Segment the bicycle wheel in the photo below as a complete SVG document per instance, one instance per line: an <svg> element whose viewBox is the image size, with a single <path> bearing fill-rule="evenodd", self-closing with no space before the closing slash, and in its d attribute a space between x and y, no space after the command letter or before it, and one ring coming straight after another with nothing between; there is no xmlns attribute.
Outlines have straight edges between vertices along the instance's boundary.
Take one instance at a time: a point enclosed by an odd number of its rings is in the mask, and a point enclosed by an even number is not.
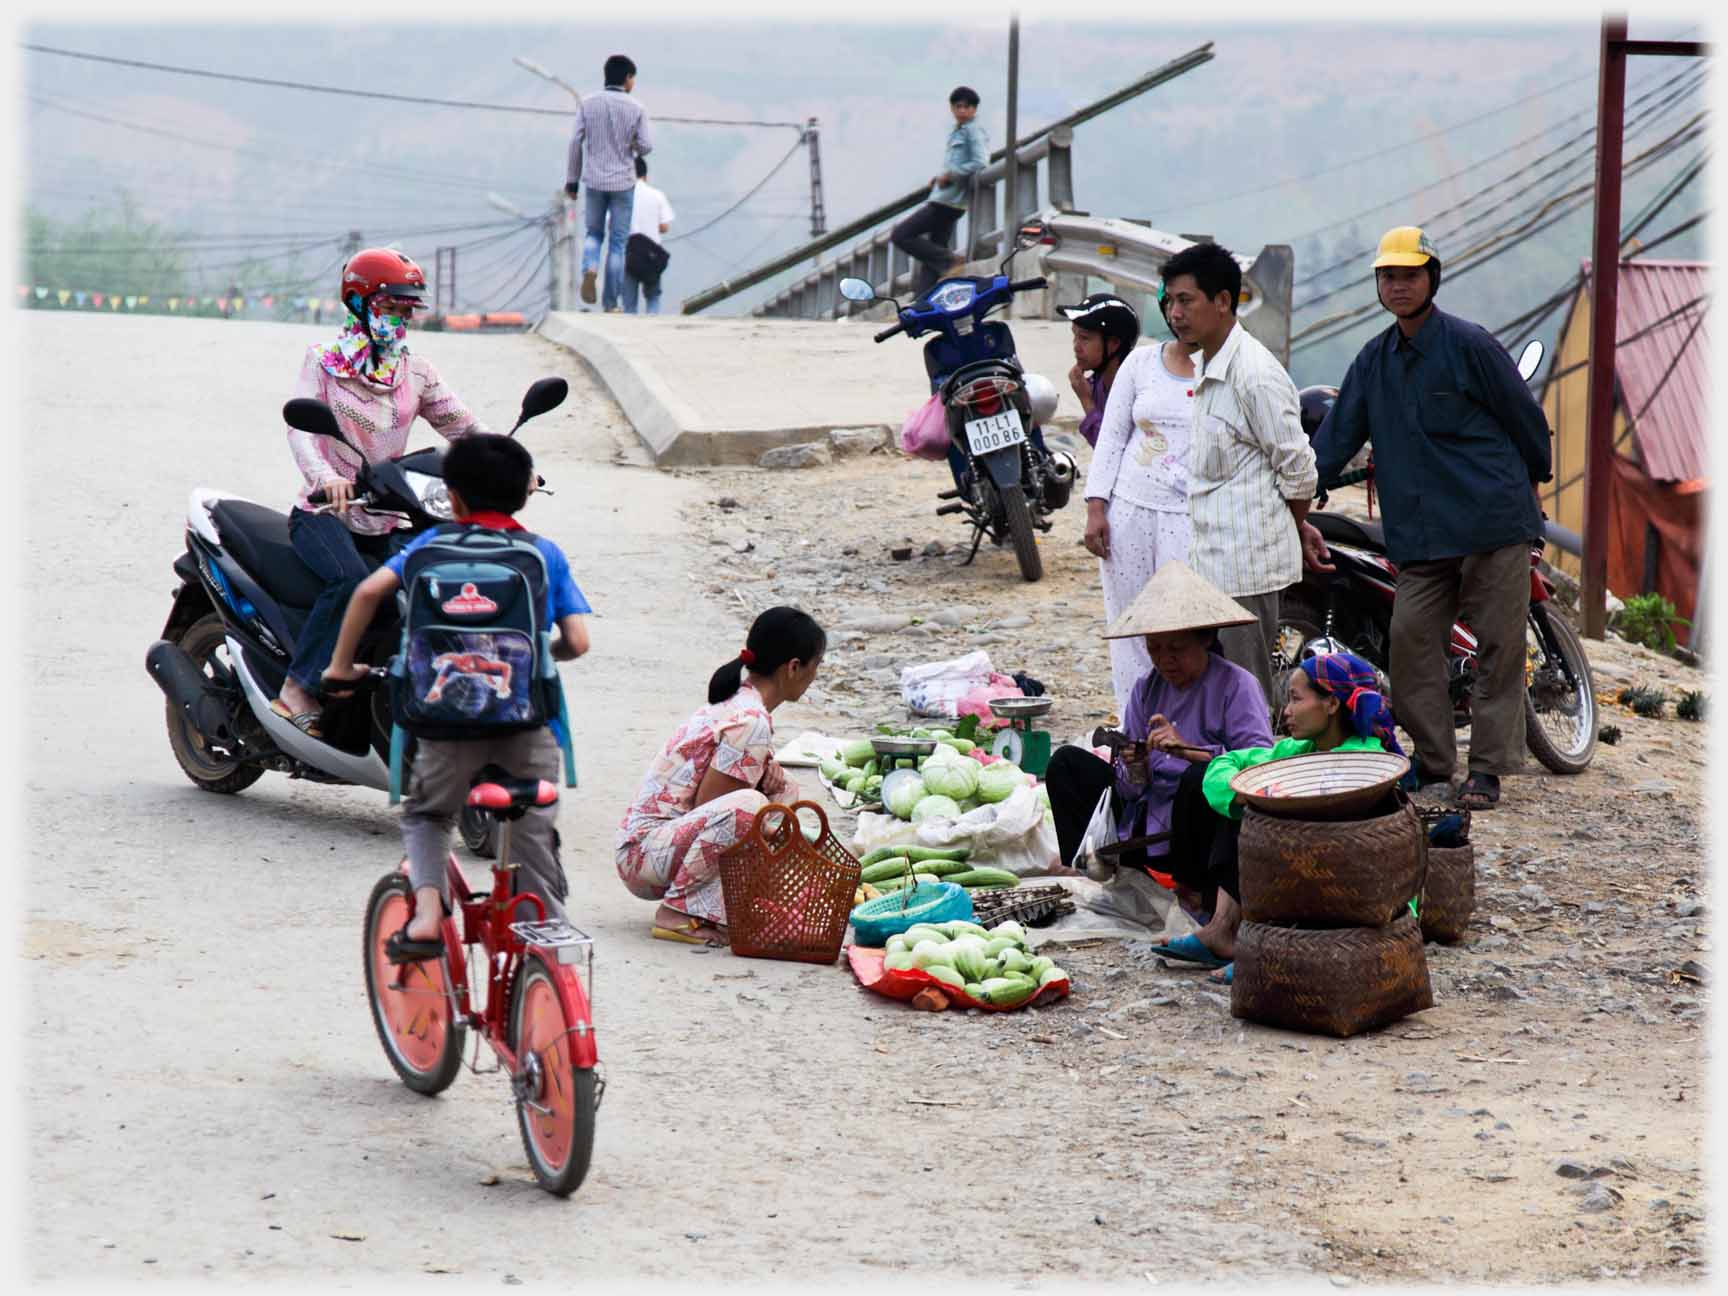
<svg viewBox="0 0 1728 1296"><path fill-rule="evenodd" d="M577 1024L567 1019L552 969L538 952L528 953L515 983L511 1036L518 1057L518 1070L512 1081L521 1135L530 1164L542 1188L556 1195L567 1196L583 1183L591 1159L595 1122L595 1078L593 1070L576 1066L571 1031Z"/></svg>
<svg viewBox="0 0 1728 1296"><path fill-rule="evenodd" d="M391 872L376 884L367 903L363 953L368 996L374 1023L388 1059L405 1086L421 1094L435 1095L453 1083L461 1064L466 1029L455 1017L444 960L393 965L385 953L386 942L408 922L410 890L406 876Z"/></svg>

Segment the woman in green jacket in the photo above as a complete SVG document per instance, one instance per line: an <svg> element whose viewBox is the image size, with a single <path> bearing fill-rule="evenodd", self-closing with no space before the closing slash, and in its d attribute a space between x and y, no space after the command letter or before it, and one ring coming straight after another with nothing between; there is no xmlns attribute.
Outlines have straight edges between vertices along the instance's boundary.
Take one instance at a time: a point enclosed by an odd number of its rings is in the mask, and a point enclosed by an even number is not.
<svg viewBox="0 0 1728 1296"><path fill-rule="evenodd" d="M1172 941L1157 952L1222 969L1213 979L1228 983L1240 918L1237 846L1243 807L1229 784L1239 771L1270 761L1320 751L1389 751L1403 755L1372 665L1351 653L1333 653L1309 658L1292 672L1283 718L1290 736L1272 746L1226 752L1209 761L1200 777L1182 781L1173 813L1169 871L1179 884L1202 894L1215 890L1211 916L1198 932Z"/></svg>

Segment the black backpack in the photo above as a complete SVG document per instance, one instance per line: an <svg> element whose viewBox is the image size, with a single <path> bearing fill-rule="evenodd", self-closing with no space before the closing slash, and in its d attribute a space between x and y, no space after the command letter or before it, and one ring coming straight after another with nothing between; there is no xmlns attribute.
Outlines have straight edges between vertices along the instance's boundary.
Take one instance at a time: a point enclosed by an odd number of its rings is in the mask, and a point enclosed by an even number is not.
<svg viewBox="0 0 1728 1296"><path fill-rule="evenodd" d="M543 624L549 580L545 561L531 534L521 531L505 532L458 524L441 527L405 559L399 596L402 617L400 650L390 665L392 709L397 726L414 737L439 740L473 740L542 727L561 714L562 695L551 653L551 627Z"/></svg>
<svg viewBox="0 0 1728 1296"><path fill-rule="evenodd" d="M657 285L669 262L669 254L662 245L646 235L639 233L632 233L627 240L625 252L625 267L628 273L641 284L650 286Z"/></svg>

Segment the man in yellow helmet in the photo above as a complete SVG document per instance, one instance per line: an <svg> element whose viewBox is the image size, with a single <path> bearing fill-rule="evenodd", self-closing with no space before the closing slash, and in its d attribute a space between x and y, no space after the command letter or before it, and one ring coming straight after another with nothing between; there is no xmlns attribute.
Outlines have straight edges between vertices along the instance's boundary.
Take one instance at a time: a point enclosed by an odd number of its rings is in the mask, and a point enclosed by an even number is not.
<svg viewBox="0 0 1728 1296"><path fill-rule="evenodd" d="M1393 325L1364 346L1343 381L1336 403L1314 437L1319 481L1334 479L1367 441L1372 443L1388 556L1400 569L1391 626L1390 673L1397 720L1412 736L1417 779L1429 793L1444 790L1470 810L1493 809L1500 797L1499 776L1522 765L1530 544L1543 534L1535 484L1552 478L1550 434L1542 411L1506 350L1484 328L1439 310L1433 302L1442 277L1438 250L1419 227L1405 226L1389 230L1380 242L1373 268L1380 304L1395 317ZM1451 626L1461 616L1478 638L1478 659L1471 700L1472 729L1467 780L1453 792L1450 784L1457 753L1446 656ZM1303 544L1311 565L1325 569L1325 544L1315 528L1302 525Z"/></svg>

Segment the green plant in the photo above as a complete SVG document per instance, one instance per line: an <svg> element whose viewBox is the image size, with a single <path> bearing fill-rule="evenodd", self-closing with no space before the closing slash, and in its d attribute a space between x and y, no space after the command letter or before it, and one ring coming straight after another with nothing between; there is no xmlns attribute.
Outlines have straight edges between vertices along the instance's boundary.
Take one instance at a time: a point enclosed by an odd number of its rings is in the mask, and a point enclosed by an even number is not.
<svg viewBox="0 0 1728 1296"><path fill-rule="evenodd" d="M1704 717L1707 701L1705 694L1700 690L1683 690L1676 705L1676 714L1679 719L1691 721L1701 721Z"/></svg>
<svg viewBox="0 0 1728 1296"><path fill-rule="evenodd" d="M1689 620L1679 617L1675 604L1659 593L1652 592L1634 596L1626 600L1623 607L1615 616L1615 628L1627 640L1665 653L1672 652L1677 645L1674 626L1690 626Z"/></svg>
<svg viewBox="0 0 1728 1296"><path fill-rule="evenodd" d="M1599 731L1599 740L1606 745L1613 745L1617 744L1622 735L1621 729L1615 725L1605 725Z"/></svg>
<svg viewBox="0 0 1728 1296"><path fill-rule="evenodd" d="M1659 718L1663 715L1668 698L1665 690L1655 687L1639 686L1622 691L1620 700L1631 708L1634 714L1647 718Z"/></svg>

